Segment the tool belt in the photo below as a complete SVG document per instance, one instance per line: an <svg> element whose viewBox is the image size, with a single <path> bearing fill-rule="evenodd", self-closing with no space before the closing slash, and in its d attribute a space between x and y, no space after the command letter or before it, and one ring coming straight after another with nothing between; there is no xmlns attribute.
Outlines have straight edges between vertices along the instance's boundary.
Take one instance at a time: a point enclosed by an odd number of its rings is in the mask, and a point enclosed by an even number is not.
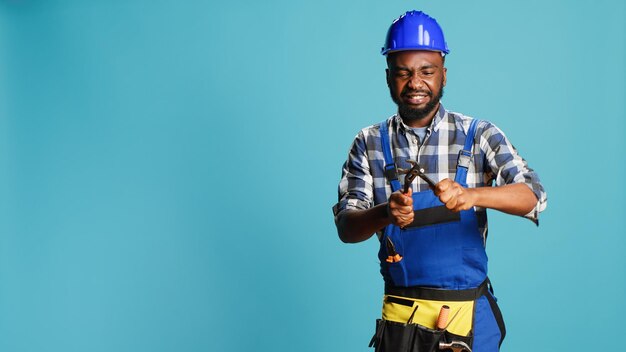
<svg viewBox="0 0 626 352"><path fill-rule="evenodd" d="M465 290L449 290L420 287L402 287L386 286L383 307L383 319L377 319L375 333L370 342L370 347L374 347L376 352L426 352L449 351L464 351L471 352L473 341L473 328L475 301L484 296L491 301L494 297L489 293L489 282L487 278L479 287ZM449 316L442 326L437 327L442 307L446 307L449 311ZM445 347L450 345L467 346L467 348L451 349ZM499 310L494 300L492 310L499 315Z"/></svg>

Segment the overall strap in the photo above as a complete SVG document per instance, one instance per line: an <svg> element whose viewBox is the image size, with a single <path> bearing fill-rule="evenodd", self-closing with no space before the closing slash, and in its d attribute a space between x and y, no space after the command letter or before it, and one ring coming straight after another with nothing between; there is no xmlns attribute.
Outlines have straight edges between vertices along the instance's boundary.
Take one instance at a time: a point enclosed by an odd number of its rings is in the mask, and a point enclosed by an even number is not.
<svg viewBox="0 0 626 352"><path fill-rule="evenodd" d="M384 173L391 185L392 191L394 192L402 188L397 176L397 169L392 156L388 133L387 120L380 123L381 144L385 161L384 169Z"/></svg>
<svg viewBox="0 0 626 352"><path fill-rule="evenodd" d="M457 169L455 177L455 181L465 187L467 187L466 178L467 178L468 168L471 162L472 156L472 148L474 143L476 127L480 120L476 119L472 119L467 135L465 142L464 148L459 153L457 164Z"/></svg>

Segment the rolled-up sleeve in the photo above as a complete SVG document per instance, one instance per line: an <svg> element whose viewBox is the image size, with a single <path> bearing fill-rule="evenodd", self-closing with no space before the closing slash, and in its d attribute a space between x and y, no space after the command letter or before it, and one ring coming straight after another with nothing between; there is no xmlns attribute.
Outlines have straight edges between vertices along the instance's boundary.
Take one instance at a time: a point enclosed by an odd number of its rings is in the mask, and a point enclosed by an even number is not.
<svg viewBox="0 0 626 352"><path fill-rule="evenodd" d="M373 204L373 179L370 172L370 167L368 159L366 141L363 130L356 136L352 145L347 159L342 168L342 175L338 189L338 202L333 207L333 212L336 218L342 211L354 209L361 210L370 208Z"/></svg>
<svg viewBox="0 0 626 352"><path fill-rule="evenodd" d="M495 185L500 186L508 184L522 183L528 186L537 198L537 202L535 206L525 217L538 224L538 215L547 207L547 196L545 191L536 172L528 166L527 162L519 155L516 149L510 142L501 130L492 124L488 123L483 132L480 147L485 153L488 166L495 177Z"/></svg>

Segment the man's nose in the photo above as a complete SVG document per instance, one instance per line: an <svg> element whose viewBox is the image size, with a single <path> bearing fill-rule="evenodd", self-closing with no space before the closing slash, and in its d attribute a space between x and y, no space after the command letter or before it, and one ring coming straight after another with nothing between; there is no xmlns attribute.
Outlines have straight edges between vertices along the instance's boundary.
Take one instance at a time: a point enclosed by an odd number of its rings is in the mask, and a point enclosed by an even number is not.
<svg viewBox="0 0 626 352"><path fill-rule="evenodd" d="M423 87L424 82L423 81L416 72L415 74L412 74L408 81L408 87L412 89L417 89Z"/></svg>

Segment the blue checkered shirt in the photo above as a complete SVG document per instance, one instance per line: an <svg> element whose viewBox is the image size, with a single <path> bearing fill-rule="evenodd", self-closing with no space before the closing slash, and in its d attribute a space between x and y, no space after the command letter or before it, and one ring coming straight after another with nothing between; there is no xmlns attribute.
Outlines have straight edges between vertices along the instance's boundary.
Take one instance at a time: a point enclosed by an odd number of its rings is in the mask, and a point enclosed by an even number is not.
<svg viewBox="0 0 626 352"><path fill-rule="evenodd" d="M441 104L439 109L428 129L423 142L396 114L386 120L392 152L397 168L411 168L406 159L417 160L429 177L438 182L446 178L454 179L459 151L463 149L471 118L458 113L446 111ZM538 200L533 210L524 216L538 224L538 214L545 209L547 202L546 194L537 174L531 169L499 128L486 121L482 121L477 125L472 154L472 162L469 167L467 177L467 187L498 186L517 183L524 183L532 190ZM392 192L390 184L384 173L384 159L381 143L379 124L362 129L357 135L351 147L348 158L343 167L338 193L338 203L332 208L336 218L340 212L350 209L365 209L387 201ZM485 240L487 235L487 217L485 208L475 207L480 229ZM412 184L413 192L428 190L428 185L420 178L415 178ZM398 176L402 183L404 176ZM377 235L382 235L382 229Z"/></svg>

